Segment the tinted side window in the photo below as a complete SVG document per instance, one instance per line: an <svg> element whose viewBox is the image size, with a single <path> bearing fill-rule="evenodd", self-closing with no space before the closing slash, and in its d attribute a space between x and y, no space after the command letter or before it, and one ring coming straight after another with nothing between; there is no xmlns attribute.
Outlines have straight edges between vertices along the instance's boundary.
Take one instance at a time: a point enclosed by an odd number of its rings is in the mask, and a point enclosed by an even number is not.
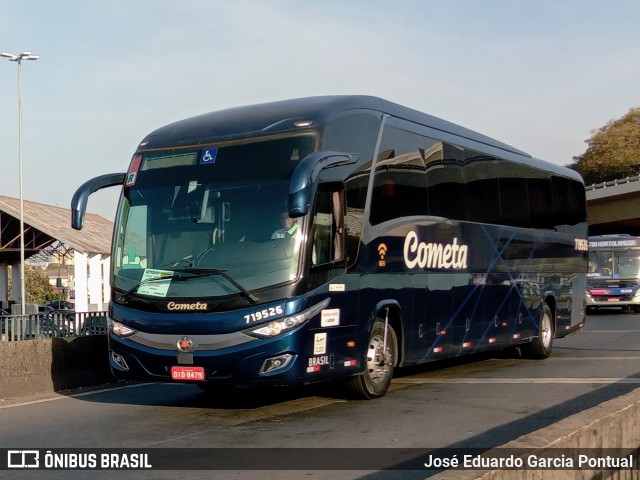
<svg viewBox="0 0 640 480"><path fill-rule="evenodd" d="M572 226L586 221L586 206L584 186L579 182L568 178L552 176L552 189L553 215L556 227L563 226Z"/></svg>
<svg viewBox="0 0 640 480"><path fill-rule="evenodd" d="M573 226L586 221L586 207L584 187L581 183L528 165L502 159L476 151L440 141L398 127L397 120L394 126L385 125L377 162L372 196L370 220L373 225L401 216L428 215L443 217L453 220L531 228L553 229L559 226Z"/></svg>
<svg viewBox="0 0 640 480"><path fill-rule="evenodd" d="M425 152L425 158L427 173L428 203L430 215L463 221L468 219L467 202L467 191L464 176L464 168L463 149L439 141L430 150Z"/></svg>
<svg viewBox="0 0 640 480"><path fill-rule="evenodd" d="M469 220L473 222L496 224L501 223L500 206L500 193L498 175L498 161L494 157L481 155L475 155L465 160L464 176L466 181L468 200Z"/></svg>
<svg viewBox="0 0 640 480"><path fill-rule="evenodd" d="M323 185L317 193L313 224L313 236L314 234L312 261L313 265L324 264L344 259L344 192L340 190L334 191L330 185Z"/></svg>
<svg viewBox="0 0 640 480"><path fill-rule="evenodd" d="M346 190L346 205L345 226L346 242L345 246L347 258L353 261L357 258L357 254L359 243L364 221L364 216L366 197L371 169L371 162L369 162L352 174L345 180Z"/></svg>
<svg viewBox="0 0 640 480"><path fill-rule="evenodd" d="M585 187L583 183L575 180L570 180L570 188L573 201L572 207L573 215L573 225L587 222L586 195Z"/></svg>
<svg viewBox="0 0 640 480"><path fill-rule="evenodd" d="M349 153L357 153L360 157L360 161L372 161L375 147L380 126L380 120L379 116L361 113L338 118L325 125L321 137L321 142L318 149L325 151L335 151Z"/></svg>
<svg viewBox="0 0 640 480"><path fill-rule="evenodd" d="M426 174L423 156L423 152L434 144L434 140L394 127L386 126L383 135L381 143L379 157L377 161L372 196L370 222L374 225L394 218L417 215L427 215L428 211L426 187Z"/></svg>
<svg viewBox="0 0 640 480"><path fill-rule="evenodd" d="M345 230L346 235L345 246L347 258L355 262L363 225L365 205L373 157L381 122L381 114L363 113L359 113L338 118L325 125L322 132L319 150L355 153L359 154L359 161L365 162L357 171L349 173L352 166L345 167L346 201Z"/></svg>
<svg viewBox="0 0 640 480"><path fill-rule="evenodd" d="M535 228L552 229L556 226L553 214L551 176L546 172L532 169L531 175L527 180L527 184L529 200L529 207L531 222L531 226Z"/></svg>
<svg viewBox="0 0 640 480"><path fill-rule="evenodd" d="M529 201L527 177L530 169L526 166L514 162L501 161L498 166L500 177L499 181L500 187L500 201L501 223L511 226L527 228L531 226L529 211Z"/></svg>

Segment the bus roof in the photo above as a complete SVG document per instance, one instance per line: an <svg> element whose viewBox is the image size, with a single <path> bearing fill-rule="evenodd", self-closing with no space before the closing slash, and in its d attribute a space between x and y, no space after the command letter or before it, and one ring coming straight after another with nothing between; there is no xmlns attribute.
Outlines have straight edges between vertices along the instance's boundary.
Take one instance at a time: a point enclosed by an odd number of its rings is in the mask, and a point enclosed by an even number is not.
<svg viewBox="0 0 640 480"><path fill-rule="evenodd" d="M369 110L375 112L384 113L436 129L457 135L514 153L527 156L528 154L491 138L442 119L372 96L356 95L346 96L321 96L293 99L231 108L204 114L176 122L160 128L149 134L143 142L144 149L184 145L202 144L242 136L273 133L294 130L296 121L309 121L319 124L323 123L350 110Z"/></svg>
<svg viewBox="0 0 640 480"><path fill-rule="evenodd" d="M140 144L138 150L143 151L174 147L197 146L244 137L264 135L301 130L295 123L302 122L311 122L311 126L322 124L341 116L350 111L354 113L367 111L381 115L386 114L450 134L509 153L512 159L532 165L542 162L546 165L537 165L562 175L581 179L577 173L563 167L533 158L527 153L487 136L453 123L377 97L362 95L336 95L299 98L237 107L211 112L175 122L151 132Z"/></svg>

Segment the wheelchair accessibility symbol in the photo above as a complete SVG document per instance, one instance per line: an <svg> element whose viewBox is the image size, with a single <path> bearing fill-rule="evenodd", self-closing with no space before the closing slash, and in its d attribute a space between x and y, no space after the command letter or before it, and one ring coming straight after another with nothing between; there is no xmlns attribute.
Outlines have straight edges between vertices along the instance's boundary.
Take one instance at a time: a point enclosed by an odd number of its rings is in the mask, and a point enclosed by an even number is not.
<svg viewBox="0 0 640 480"><path fill-rule="evenodd" d="M200 164L211 164L215 163L217 155L217 148L212 148L210 149L204 149L201 154L200 159Z"/></svg>

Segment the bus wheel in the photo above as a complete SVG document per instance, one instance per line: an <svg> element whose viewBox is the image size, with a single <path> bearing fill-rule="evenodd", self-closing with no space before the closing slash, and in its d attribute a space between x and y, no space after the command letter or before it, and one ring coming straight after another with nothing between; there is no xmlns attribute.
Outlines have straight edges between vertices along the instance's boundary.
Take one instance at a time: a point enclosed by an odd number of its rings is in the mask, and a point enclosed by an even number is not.
<svg viewBox="0 0 640 480"><path fill-rule="evenodd" d="M363 373L349 379L347 384L350 391L361 399L374 399L382 397L387 391L390 385L393 375L398 356L397 338L394 330L389 324L387 328L386 344L386 352L384 347L385 335L385 323L378 318L374 323L371 331L366 354L366 367Z"/></svg>
<svg viewBox="0 0 640 480"><path fill-rule="evenodd" d="M540 316L540 328L539 335L529 343L522 346L522 353L526 358L539 359L543 359L548 358L551 352L554 335L554 325L552 319L551 309L545 303Z"/></svg>

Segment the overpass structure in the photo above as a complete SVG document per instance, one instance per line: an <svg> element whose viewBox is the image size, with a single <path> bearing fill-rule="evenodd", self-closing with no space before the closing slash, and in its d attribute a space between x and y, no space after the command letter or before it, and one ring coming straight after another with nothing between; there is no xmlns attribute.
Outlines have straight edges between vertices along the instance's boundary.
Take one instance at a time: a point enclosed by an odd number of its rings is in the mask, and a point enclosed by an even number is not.
<svg viewBox="0 0 640 480"><path fill-rule="evenodd" d="M586 187L586 196L590 235L625 234L640 236L640 175L592 185Z"/></svg>

